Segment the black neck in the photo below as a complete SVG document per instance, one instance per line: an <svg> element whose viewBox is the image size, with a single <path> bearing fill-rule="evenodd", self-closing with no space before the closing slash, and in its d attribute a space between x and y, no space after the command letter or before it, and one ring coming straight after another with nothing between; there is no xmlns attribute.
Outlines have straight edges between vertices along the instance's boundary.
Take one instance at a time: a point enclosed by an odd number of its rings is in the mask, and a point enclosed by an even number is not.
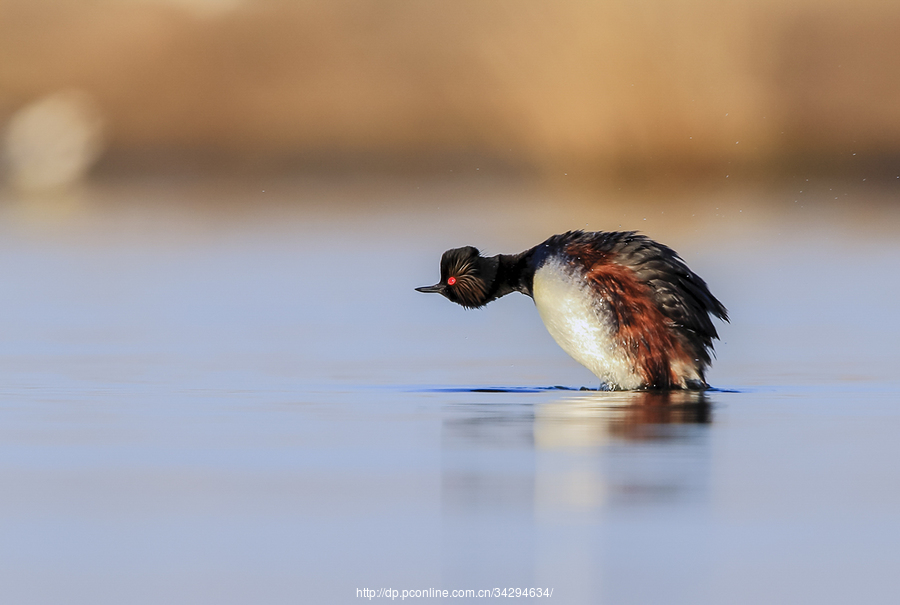
<svg viewBox="0 0 900 605"><path fill-rule="evenodd" d="M513 255L497 255L488 259L496 266L497 272L489 291L485 303L489 302L513 292L520 292L532 298L532 289L534 270L532 261L534 248L522 253Z"/></svg>

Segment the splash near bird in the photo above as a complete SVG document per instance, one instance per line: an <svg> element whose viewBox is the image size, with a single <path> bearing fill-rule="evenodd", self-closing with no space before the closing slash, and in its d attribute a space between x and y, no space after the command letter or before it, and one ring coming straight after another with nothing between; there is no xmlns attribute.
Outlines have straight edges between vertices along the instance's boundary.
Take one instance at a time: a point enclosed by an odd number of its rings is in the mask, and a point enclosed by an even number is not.
<svg viewBox="0 0 900 605"><path fill-rule="evenodd" d="M416 288L418 292L437 293L467 308L479 308L496 299L516 291L532 297L539 313L551 336L568 354L599 377L607 388L619 390L648 389L706 389L705 372L711 362L713 339L719 338L710 316L728 321L727 309L711 294L704 280L690 270L674 250L635 232L594 232L572 231L552 237L521 254L484 257L472 246L448 250L441 256L441 281L433 286Z"/></svg>

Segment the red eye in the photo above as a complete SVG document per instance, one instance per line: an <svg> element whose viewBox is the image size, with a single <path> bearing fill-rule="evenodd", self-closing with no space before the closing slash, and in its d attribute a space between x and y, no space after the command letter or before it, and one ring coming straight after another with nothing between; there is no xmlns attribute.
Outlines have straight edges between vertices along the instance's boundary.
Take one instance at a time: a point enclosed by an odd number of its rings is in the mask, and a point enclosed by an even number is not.
<svg viewBox="0 0 900 605"><path fill-rule="evenodd" d="M452 277L449 277L447 281L448 285L454 285L456 282L457 281L455 277L451 276Z"/></svg>

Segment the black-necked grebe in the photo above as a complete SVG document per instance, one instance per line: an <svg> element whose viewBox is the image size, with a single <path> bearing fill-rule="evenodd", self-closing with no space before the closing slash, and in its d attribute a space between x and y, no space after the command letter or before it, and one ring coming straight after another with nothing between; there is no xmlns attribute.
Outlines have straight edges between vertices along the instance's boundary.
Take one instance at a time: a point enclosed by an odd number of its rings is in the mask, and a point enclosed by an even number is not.
<svg viewBox="0 0 900 605"><path fill-rule="evenodd" d="M710 315L728 321L726 308L711 294L704 280L690 270L674 250L634 232L594 232L572 231L551 238L520 254L483 257L474 246L452 249L442 254L440 283L415 290L437 293L467 308L478 308L515 290L532 297L545 326L558 344L571 356L590 370L612 389L706 388L705 373L717 334Z"/></svg>

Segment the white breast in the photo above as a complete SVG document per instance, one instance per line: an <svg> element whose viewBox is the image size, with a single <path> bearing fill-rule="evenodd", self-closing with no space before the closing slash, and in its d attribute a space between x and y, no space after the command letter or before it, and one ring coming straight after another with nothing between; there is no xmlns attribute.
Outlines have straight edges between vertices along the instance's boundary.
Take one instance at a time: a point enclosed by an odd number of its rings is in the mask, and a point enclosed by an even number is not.
<svg viewBox="0 0 900 605"><path fill-rule="evenodd" d="M614 339L615 327L603 317L602 301L594 301L594 295L582 274L557 261L549 260L534 273L533 296L539 314L550 334L563 350L605 382L610 388L632 389L641 387L640 378Z"/></svg>

